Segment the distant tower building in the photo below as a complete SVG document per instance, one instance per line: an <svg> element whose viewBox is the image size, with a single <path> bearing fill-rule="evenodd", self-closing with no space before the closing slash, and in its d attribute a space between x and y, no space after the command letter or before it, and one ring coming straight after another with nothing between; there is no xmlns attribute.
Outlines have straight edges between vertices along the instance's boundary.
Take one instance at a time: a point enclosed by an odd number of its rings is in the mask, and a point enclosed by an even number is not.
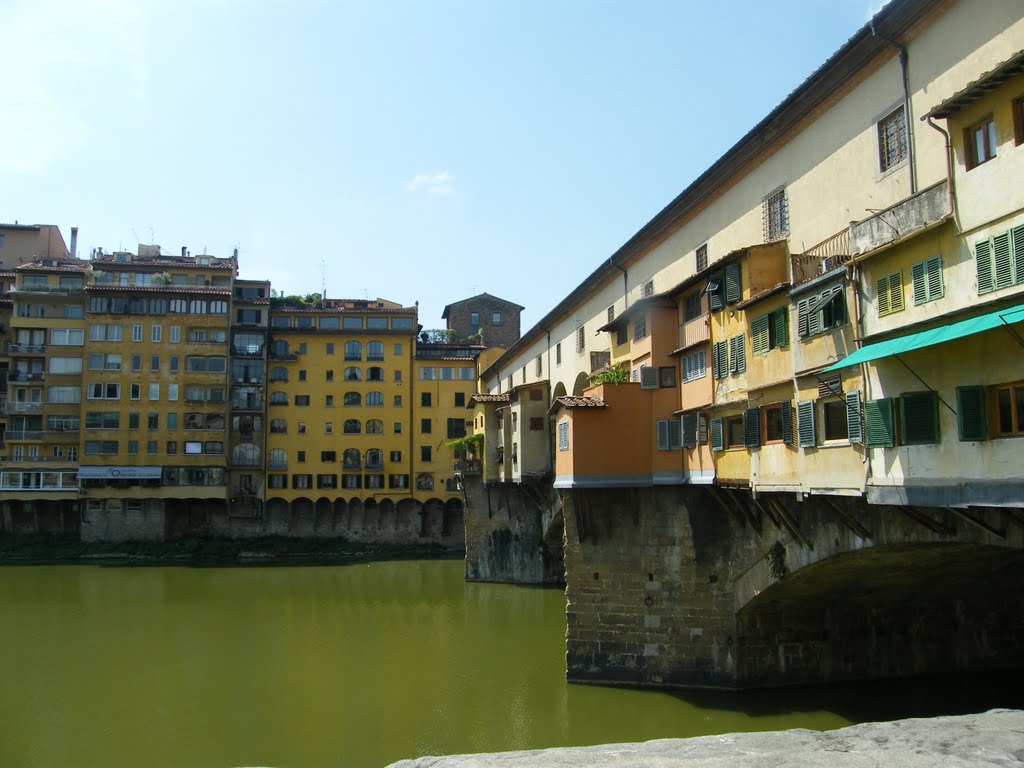
<svg viewBox="0 0 1024 768"><path fill-rule="evenodd" d="M441 317L447 321L447 329L456 331L456 341L462 341L481 334L484 345L491 347L509 347L520 338L520 313L525 307L486 293L482 293L473 297L449 304L444 309Z"/></svg>

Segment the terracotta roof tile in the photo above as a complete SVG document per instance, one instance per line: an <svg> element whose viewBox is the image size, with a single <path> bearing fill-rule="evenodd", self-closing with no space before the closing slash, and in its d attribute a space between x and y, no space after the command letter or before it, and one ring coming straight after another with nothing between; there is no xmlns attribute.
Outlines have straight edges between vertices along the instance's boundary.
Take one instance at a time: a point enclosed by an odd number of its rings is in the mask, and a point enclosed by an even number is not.
<svg viewBox="0 0 1024 768"><path fill-rule="evenodd" d="M495 394L488 394L480 393L478 394L474 394L470 399L471 401L483 403L494 402L510 402L510 397L509 393Z"/></svg>
<svg viewBox="0 0 1024 768"><path fill-rule="evenodd" d="M601 398L596 397L578 396L563 396L555 399L552 405L552 410L558 406L569 408L604 408L608 407L607 403Z"/></svg>
<svg viewBox="0 0 1024 768"><path fill-rule="evenodd" d="M86 291L107 291L131 293L148 293L152 292L171 293L213 294L231 296L230 288L209 286L176 286L172 285L154 286L127 286L96 284L85 285Z"/></svg>

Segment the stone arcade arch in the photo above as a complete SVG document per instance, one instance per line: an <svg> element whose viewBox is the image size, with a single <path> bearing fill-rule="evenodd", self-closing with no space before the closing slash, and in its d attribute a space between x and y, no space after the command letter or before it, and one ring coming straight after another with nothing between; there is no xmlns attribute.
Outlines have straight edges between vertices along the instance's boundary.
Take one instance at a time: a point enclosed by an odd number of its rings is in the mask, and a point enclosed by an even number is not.
<svg viewBox="0 0 1024 768"><path fill-rule="evenodd" d="M577 376L573 386L572 396L582 396L585 390L589 385L590 376L585 372L581 372Z"/></svg>

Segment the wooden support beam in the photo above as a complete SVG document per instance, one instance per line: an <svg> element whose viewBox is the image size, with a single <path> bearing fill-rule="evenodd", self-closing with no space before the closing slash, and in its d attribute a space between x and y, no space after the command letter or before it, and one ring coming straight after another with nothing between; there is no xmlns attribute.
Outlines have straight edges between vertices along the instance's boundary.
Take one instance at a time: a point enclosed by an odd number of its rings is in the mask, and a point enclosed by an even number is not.
<svg viewBox="0 0 1024 768"><path fill-rule="evenodd" d="M981 519L962 509L950 507L949 510L962 519L982 529L1003 540L1007 539L1005 530L1000 530L985 522Z"/></svg>
<svg viewBox="0 0 1024 768"><path fill-rule="evenodd" d="M757 498L752 496L752 504L761 512L762 516L768 517L779 532L783 532L783 527L776 515L767 504L763 505L760 502Z"/></svg>
<svg viewBox="0 0 1024 768"><path fill-rule="evenodd" d="M955 529L933 518L929 515L913 506L905 505L898 505L897 508L909 517L915 521L931 530L938 535L946 537L951 537L955 535Z"/></svg>
<svg viewBox="0 0 1024 768"><path fill-rule="evenodd" d="M736 519L736 521L742 525L744 521L742 517L737 514L736 510L727 505L723 498L721 497L719 488L713 485L707 485L706 489L712 498L726 514Z"/></svg>
<svg viewBox="0 0 1024 768"><path fill-rule="evenodd" d="M827 497L818 497L823 499L825 503L832 507L851 531L863 539L873 539L872 532L864 526L851 514L845 510L831 499Z"/></svg>
<svg viewBox="0 0 1024 768"><path fill-rule="evenodd" d="M813 550L813 544L802 534L796 521L789 513L779 501L767 497L765 501L773 506L783 523L792 538L806 548Z"/></svg>
<svg viewBox="0 0 1024 768"><path fill-rule="evenodd" d="M740 495L743 491L737 490L728 494L735 506L740 509L745 518L760 538L762 531L761 522Z"/></svg>

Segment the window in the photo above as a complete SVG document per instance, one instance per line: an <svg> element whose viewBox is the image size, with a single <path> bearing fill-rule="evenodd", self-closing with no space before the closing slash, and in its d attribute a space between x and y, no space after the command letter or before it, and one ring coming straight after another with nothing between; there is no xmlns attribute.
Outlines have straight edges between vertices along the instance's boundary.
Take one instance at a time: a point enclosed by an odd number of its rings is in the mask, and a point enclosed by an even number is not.
<svg viewBox="0 0 1024 768"><path fill-rule="evenodd" d="M729 341L716 342L713 346L713 374L714 378L718 379L726 377L729 372L728 357Z"/></svg>
<svg viewBox="0 0 1024 768"><path fill-rule="evenodd" d="M368 317L366 320L366 328L369 330L382 330L387 329L388 326L387 317Z"/></svg>
<svg viewBox="0 0 1024 768"><path fill-rule="evenodd" d="M447 418L447 435L449 440L466 437L465 420L460 418Z"/></svg>
<svg viewBox="0 0 1024 768"><path fill-rule="evenodd" d="M473 334L477 333L479 331L480 321L480 316L479 312L470 312L470 323Z"/></svg>
<svg viewBox="0 0 1024 768"><path fill-rule="evenodd" d="M323 463L333 463L337 460L337 456L335 451L321 451L320 461Z"/></svg>
<svg viewBox="0 0 1024 768"><path fill-rule="evenodd" d="M785 188L781 185L763 198L763 231L765 242L769 242L780 239L789 233L788 204Z"/></svg>
<svg viewBox="0 0 1024 768"><path fill-rule="evenodd" d="M388 476L390 490L391 489L405 489L409 487L409 474L392 474Z"/></svg>
<svg viewBox="0 0 1024 768"><path fill-rule="evenodd" d="M84 342L84 330L80 329L63 329L55 328L50 330L50 344L56 346L82 346Z"/></svg>
<svg viewBox="0 0 1024 768"><path fill-rule="evenodd" d="M849 440L849 427L847 413L846 400L829 398L821 401L822 421L825 441L840 440Z"/></svg>
<svg viewBox="0 0 1024 768"><path fill-rule="evenodd" d="M57 375L75 375L82 373L82 359L79 357L70 358L58 357L51 357L48 361L48 372Z"/></svg>
<svg viewBox="0 0 1024 768"><path fill-rule="evenodd" d="M329 355L333 355L334 353L334 343L326 343L326 354Z"/></svg>
<svg viewBox="0 0 1024 768"><path fill-rule="evenodd" d="M986 162L996 156L996 150L997 144L995 126L992 116L988 117L965 130L965 155L967 170L970 170Z"/></svg>
<svg viewBox="0 0 1024 768"><path fill-rule="evenodd" d="M680 365L683 384L694 381L706 377L706 350L701 350L683 358Z"/></svg>
<svg viewBox="0 0 1024 768"><path fill-rule="evenodd" d="M615 317L615 309L614 305L607 307L606 314L606 322L610 323L614 321Z"/></svg>
<svg viewBox="0 0 1024 768"><path fill-rule="evenodd" d="M360 368L356 367L347 367L344 372L344 381L360 381L362 378L362 373Z"/></svg>
<svg viewBox="0 0 1024 768"><path fill-rule="evenodd" d="M557 342L555 350L556 356L556 365L560 365L562 361L561 342Z"/></svg>
<svg viewBox="0 0 1024 768"><path fill-rule="evenodd" d="M492 312L491 321L492 326L502 326L502 316L500 312Z"/></svg>
<svg viewBox="0 0 1024 768"><path fill-rule="evenodd" d="M334 406L334 395L325 395L325 407L330 408Z"/></svg>
<svg viewBox="0 0 1024 768"><path fill-rule="evenodd" d="M436 369L429 367L424 367L419 370L420 375L419 376L420 380L436 380Z"/></svg>
<svg viewBox="0 0 1024 768"><path fill-rule="evenodd" d="M585 326L580 326L576 332L576 350L577 354L582 354L585 350Z"/></svg>
<svg viewBox="0 0 1024 768"><path fill-rule="evenodd" d="M903 393L899 399L901 443L905 445L926 444L939 443L938 395L933 391Z"/></svg>
<svg viewBox="0 0 1024 768"><path fill-rule="evenodd" d="M356 341L350 341L345 343L344 354L344 359L350 361L357 361L362 359L362 348L360 342Z"/></svg>
<svg viewBox="0 0 1024 768"><path fill-rule="evenodd" d="M537 355L535 359L535 375L539 377L542 375L542 359L541 355Z"/></svg>
<svg viewBox="0 0 1024 768"><path fill-rule="evenodd" d="M842 284L836 284L818 293L798 301L798 333L801 338L817 335L841 326L846 323L846 315Z"/></svg>
<svg viewBox="0 0 1024 768"><path fill-rule="evenodd" d="M142 360L141 355L136 354L131 356L131 371L140 371L142 367Z"/></svg>
<svg viewBox="0 0 1024 768"><path fill-rule="evenodd" d="M421 434L427 434L431 433L432 429L432 423L430 419L421 419Z"/></svg>
<svg viewBox="0 0 1024 768"><path fill-rule="evenodd" d="M1024 283L1024 224L988 239L976 243L977 279L979 294L988 292L1016 284Z"/></svg>
<svg viewBox="0 0 1024 768"><path fill-rule="evenodd" d="M657 450L662 451L666 451L679 450L681 446L681 423L679 419L664 419L656 421L656 432Z"/></svg>
<svg viewBox="0 0 1024 768"><path fill-rule="evenodd" d="M465 392L455 392L454 395L454 407L465 407Z"/></svg>
<svg viewBox="0 0 1024 768"><path fill-rule="evenodd" d="M160 370L160 355L152 355L150 369L155 372Z"/></svg>
<svg viewBox="0 0 1024 768"><path fill-rule="evenodd" d="M152 383L148 385L148 399L151 401L156 401L160 399L160 383Z"/></svg>
<svg viewBox="0 0 1024 768"><path fill-rule="evenodd" d="M428 463L432 461L432 450L431 446L421 446L421 454L420 458L422 462Z"/></svg>
<svg viewBox="0 0 1024 768"><path fill-rule="evenodd" d="M697 248L695 252L696 266L696 272L700 272L707 268L708 264L708 257L707 244L705 243Z"/></svg>
<svg viewBox="0 0 1024 768"><path fill-rule="evenodd" d="M367 360L372 361L384 361L384 344L379 341L372 341L367 344L366 354L367 352Z"/></svg>
<svg viewBox="0 0 1024 768"><path fill-rule="evenodd" d="M1015 142L1017 146L1024 144L1024 97L1016 98L1012 103L1012 109L1014 126Z"/></svg>
<svg viewBox="0 0 1024 768"><path fill-rule="evenodd" d="M379 407L383 406L384 398L383 393L376 391L372 391L367 393L365 400L365 405L368 407Z"/></svg>
<svg viewBox="0 0 1024 768"><path fill-rule="evenodd" d="M401 422L394 422L393 426L393 430L394 434L401 434L402 430L402 426Z"/></svg>
<svg viewBox="0 0 1024 768"><path fill-rule="evenodd" d="M136 324L132 326L132 342L141 342L143 337L143 326L140 324Z"/></svg>
<svg viewBox="0 0 1024 768"><path fill-rule="evenodd" d="M300 369L298 372L298 381L302 382L307 380L307 371L304 369Z"/></svg>
<svg viewBox="0 0 1024 768"><path fill-rule="evenodd" d="M878 121L877 127L878 135L879 170L883 173L903 162L908 157L908 136L905 111L902 105Z"/></svg>
<svg viewBox="0 0 1024 768"><path fill-rule="evenodd" d="M641 288L641 298L648 298L654 296L654 283L653 278L644 283Z"/></svg>
<svg viewBox="0 0 1024 768"><path fill-rule="evenodd" d="M658 386L661 388L672 388L676 386L675 366L662 366L657 369L658 373Z"/></svg>
<svg viewBox="0 0 1024 768"><path fill-rule="evenodd" d="M727 449L741 447L745 447L744 415L740 414L738 415L728 416L718 421L722 422L723 449Z"/></svg>
<svg viewBox="0 0 1024 768"><path fill-rule="evenodd" d="M432 393L428 392L421 392L421 407L430 407L432 404Z"/></svg>
<svg viewBox="0 0 1024 768"><path fill-rule="evenodd" d="M343 405L346 406L352 407L361 405L361 394L357 392L346 392L343 397Z"/></svg>
<svg viewBox="0 0 1024 768"><path fill-rule="evenodd" d="M347 434L357 434L361 433L361 421L354 419L349 419L344 422L343 427L343 432Z"/></svg>
<svg viewBox="0 0 1024 768"><path fill-rule="evenodd" d="M633 341L637 342L642 340L647 337L646 319L646 315L641 315L633 320Z"/></svg>
<svg viewBox="0 0 1024 768"><path fill-rule="evenodd" d="M902 270L879 278L876 281L876 296L878 315L883 316L901 311L905 308L904 303L902 280Z"/></svg>
<svg viewBox="0 0 1024 768"><path fill-rule="evenodd" d="M744 373L746 369L745 352L745 339L743 335L739 335L729 339L729 370L732 375L736 375Z"/></svg>
<svg viewBox="0 0 1024 768"><path fill-rule="evenodd" d="M151 328L151 342L158 343L162 341L162 325L154 324Z"/></svg>
<svg viewBox="0 0 1024 768"><path fill-rule="evenodd" d="M292 474L292 489L310 489L312 486L312 474Z"/></svg>
<svg viewBox="0 0 1024 768"><path fill-rule="evenodd" d="M116 400L120 399L120 384L116 383L89 383L87 386L87 399L109 399ZM54 388L50 388L52 393ZM136 384L135 387L140 386Z"/></svg>
<svg viewBox="0 0 1024 768"><path fill-rule="evenodd" d="M760 409L763 426L762 444L783 443L791 443L793 438L792 423L792 404L787 402L769 404Z"/></svg>
<svg viewBox="0 0 1024 768"><path fill-rule="evenodd" d="M1002 385L992 388L991 392L994 408L995 434L1000 437L1019 436L1024 436L1024 382L1010 385Z"/></svg>
<svg viewBox="0 0 1024 768"><path fill-rule="evenodd" d="M324 489L333 489L337 488L337 475L331 474L317 474L317 488Z"/></svg>
<svg viewBox="0 0 1024 768"><path fill-rule="evenodd" d="M781 307L774 311L756 318L751 322L752 346L753 355L767 354L770 350L788 345L788 307Z"/></svg>
<svg viewBox="0 0 1024 768"><path fill-rule="evenodd" d="M941 297L943 293L942 266L941 256L938 255L913 265L911 269L915 305L919 305Z"/></svg>
<svg viewBox="0 0 1024 768"><path fill-rule="evenodd" d="M366 451L364 458L366 470L382 470L384 463L382 450L373 448Z"/></svg>
<svg viewBox="0 0 1024 768"><path fill-rule="evenodd" d="M699 291L686 296L684 300L684 322L688 322L699 318L704 314L702 298L703 294Z"/></svg>

